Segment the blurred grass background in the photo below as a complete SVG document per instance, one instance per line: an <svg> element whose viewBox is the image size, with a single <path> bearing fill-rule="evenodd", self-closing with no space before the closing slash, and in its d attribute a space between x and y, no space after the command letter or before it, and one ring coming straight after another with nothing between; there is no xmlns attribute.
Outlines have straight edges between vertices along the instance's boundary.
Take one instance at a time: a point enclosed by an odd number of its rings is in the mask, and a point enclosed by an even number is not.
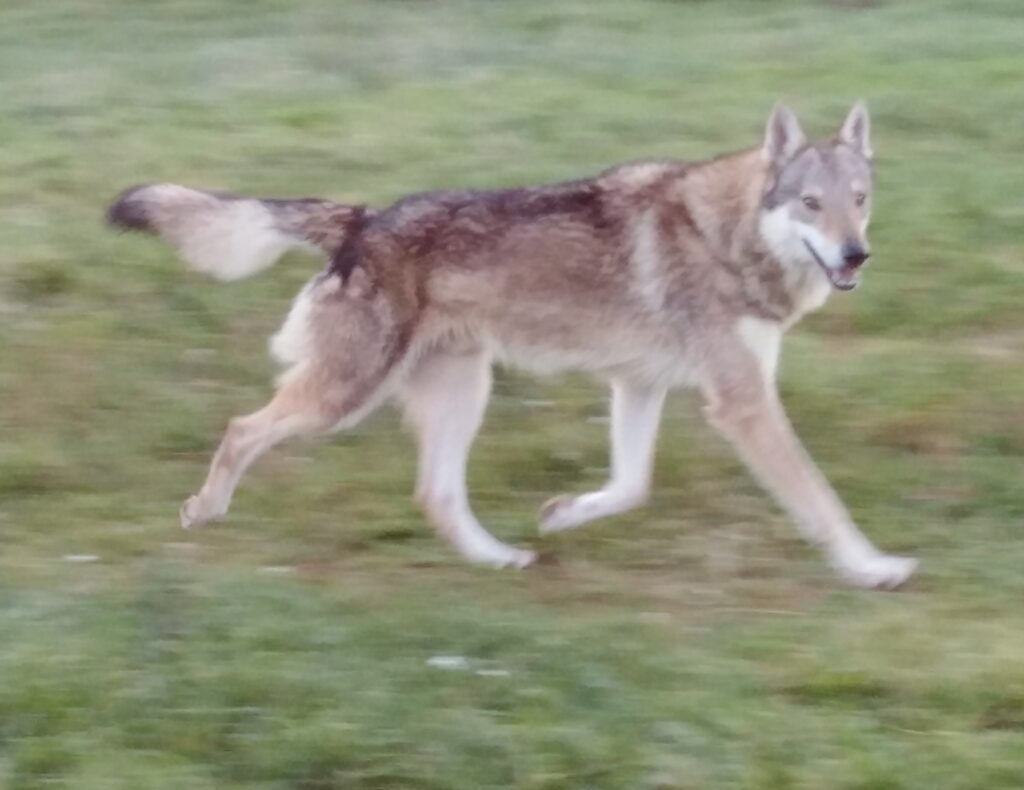
<svg viewBox="0 0 1024 790"><path fill-rule="evenodd" d="M1019 788L1024 786L1024 487L1024 374L1021 288L1024 271L1024 20L1018 0L849 2L429 2L4 0L0 23L0 787L19 788L773 788ZM605 392L579 378L539 381L503 372L472 462L471 484L480 517L504 539L541 548L546 562L522 574L470 569L432 535L411 503L412 445L389 412L330 442L288 445L262 460L242 486L228 522L194 534L178 530L176 507L199 483L227 418L263 404L273 372L264 347L297 288L320 264L299 254L255 280L224 287L187 273L161 244L105 231L101 211L118 189L138 181L165 180L268 196L314 195L381 204L425 187L509 185L579 177L621 160L651 157L697 158L757 144L771 104L785 98L815 135L830 132L856 97L870 102L878 161L872 263L862 290L838 297L794 332L784 351L782 387L797 428L868 534L885 549L921 556L923 567L906 592L887 596L842 589L709 430L686 393L670 399L659 449L656 492L649 508L546 541L535 538L535 509L550 495L598 486L606 472Z"/></svg>

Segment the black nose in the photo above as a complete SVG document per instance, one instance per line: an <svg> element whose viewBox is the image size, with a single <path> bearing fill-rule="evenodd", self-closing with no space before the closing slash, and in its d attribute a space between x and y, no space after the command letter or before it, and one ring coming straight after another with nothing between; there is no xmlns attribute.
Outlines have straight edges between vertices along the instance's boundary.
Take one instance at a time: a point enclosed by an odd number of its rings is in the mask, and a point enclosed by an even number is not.
<svg viewBox="0 0 1024 790"><path fill-rule="evenodd" d="M866 262L870 255L868 251L858 243L847 243L842 246L841 253L845 264L855 269L860 267Z"/></svg>

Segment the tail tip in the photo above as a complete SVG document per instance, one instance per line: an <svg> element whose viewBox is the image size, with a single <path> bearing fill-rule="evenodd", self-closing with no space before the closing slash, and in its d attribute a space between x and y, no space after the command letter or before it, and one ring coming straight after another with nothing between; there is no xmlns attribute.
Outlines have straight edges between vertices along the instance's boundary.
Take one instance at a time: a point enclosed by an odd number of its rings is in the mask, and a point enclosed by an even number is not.
<svg viewBox="0 0 1024 790"><path fill-rule="evenodd" d="M153 230L145 199L139 194L151 186L151 184L141 184L129 188L120 193L107 209L105 217L106 222L109 226L125 230L149 232Z"/></svg>

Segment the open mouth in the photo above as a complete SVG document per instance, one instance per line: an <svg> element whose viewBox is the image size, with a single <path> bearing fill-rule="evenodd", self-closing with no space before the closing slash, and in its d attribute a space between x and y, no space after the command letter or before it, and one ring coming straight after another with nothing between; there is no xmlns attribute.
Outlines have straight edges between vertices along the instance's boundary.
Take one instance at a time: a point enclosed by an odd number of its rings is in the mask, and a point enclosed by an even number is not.
<svg viewBox="0 0 1024 790"><path fill-rule="evenodd" d="M858 268L845 264L838 269L833 269L826 264L811 244L805 238L800 238L814 259L824 272L833 286L839 290L848 291L858 287Z"/></svg>

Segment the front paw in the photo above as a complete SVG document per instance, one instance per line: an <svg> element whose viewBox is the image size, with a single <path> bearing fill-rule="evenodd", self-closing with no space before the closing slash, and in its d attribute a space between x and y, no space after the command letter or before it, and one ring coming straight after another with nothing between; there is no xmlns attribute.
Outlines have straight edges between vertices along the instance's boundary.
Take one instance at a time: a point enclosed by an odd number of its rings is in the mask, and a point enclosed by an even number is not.
<svg viewBox="0 0 1024 790"><path fill-rule="evenodd" d="M918 566L918 561L913 558L879 554L851 563L838 564L837 569L842 578L852 585L866 589L895 590L904 585Z"/></svg>
<svg viewBox="0 0 1024 790"><path fill-rule="evenodd" d="M539 512L539 521L538 532L543 535L570 529L582 523L576 510L577 497L571 495L563 494L548 500L541 508Z"/></svg>

